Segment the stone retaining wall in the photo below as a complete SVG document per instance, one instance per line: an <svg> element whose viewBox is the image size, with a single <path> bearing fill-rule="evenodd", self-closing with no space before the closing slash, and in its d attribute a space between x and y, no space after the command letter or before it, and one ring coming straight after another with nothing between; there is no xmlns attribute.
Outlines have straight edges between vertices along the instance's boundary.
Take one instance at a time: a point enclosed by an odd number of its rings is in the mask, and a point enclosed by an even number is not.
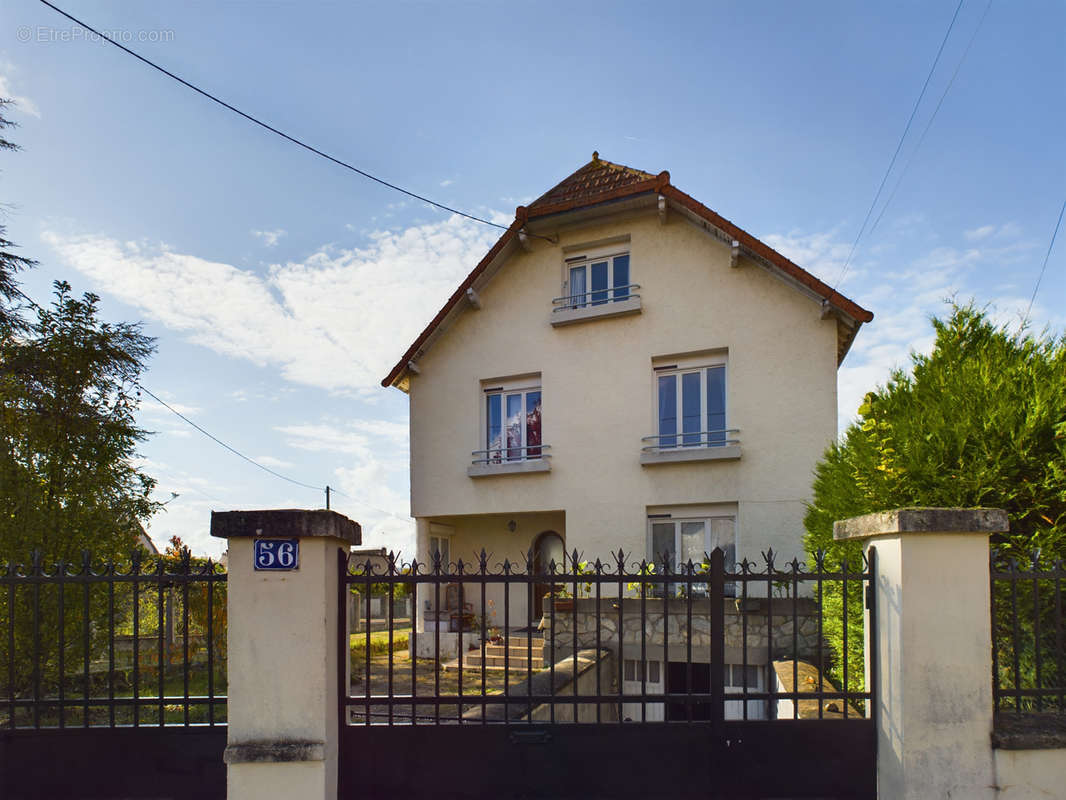
<svg viewBox="0 0 1066 800"><path fill-rule="evenodd" d="M599 612L599 639L598 643L596 599L580 598L572 601L558 601L554 614L546 598L541 626L545 636L545 659L561 659L575 650L575 626L577 650L599 646L618 653L620 625L623 657L639 653L642 643L646 652L661 657L664 647L668 647L670 660L683 660L688 651L690 629L693 660L708 660L711 643L709 600L693 598L689 623L689 605L687 599L646 598L642 622L640 598L623 598L620 610L618 598L601 598ZM818 605L810 598L799 598L794 602L789 598L753 598L744 601L725 599L725 659L727 663L742 663L746 641L748 663L795 658L815 662L819 654L818 629ZM821 655L824 663L829 657L829 646L823 640Z"/></svg>

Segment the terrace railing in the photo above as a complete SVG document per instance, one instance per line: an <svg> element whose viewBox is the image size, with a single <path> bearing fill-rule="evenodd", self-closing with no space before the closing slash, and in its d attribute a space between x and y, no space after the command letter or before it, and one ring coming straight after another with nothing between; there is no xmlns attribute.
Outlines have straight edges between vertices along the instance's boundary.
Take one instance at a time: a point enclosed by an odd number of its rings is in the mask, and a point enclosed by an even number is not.
<svg viewBox="0 0 1066 800"><path fill-rule="evenodd" d="M634 292L642 287L638 284L630 284L622 286L616 286L599 289L592 291L553 298L553 313L573 309L599 306L614 302L618 302L641 297Z"/></svg>

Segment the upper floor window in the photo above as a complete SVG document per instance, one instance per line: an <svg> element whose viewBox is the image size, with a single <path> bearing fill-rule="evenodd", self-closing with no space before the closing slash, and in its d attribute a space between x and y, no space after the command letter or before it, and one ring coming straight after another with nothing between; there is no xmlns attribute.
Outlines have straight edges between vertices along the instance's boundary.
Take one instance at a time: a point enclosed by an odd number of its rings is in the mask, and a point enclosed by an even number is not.
<svg viewBox="0 0 1066 800"><path fill-rule="evenodd" d="M638 287L630 283L630 257L628 252L597 256L581 255L566 259L565 295L557 303L557 310L584 308L630 299L631 290Z"/></svg>
<svg viewBox="0 0 1066 800"><path fill-rule="evenodd" d="M721 447L731 442L726 417L726 368L724 362L689 368L674 364L655 367L657 420L657 433L654 437L654 446L662 449L680 447Z"/></svg>
<svg viewBox="0 0 1066 800"><path fill-rule="evenodd" d="M505 385L485 388L485 463L496 464L506 461L517 461L542 458L542 393L539 385L509 387Z"/></svg>

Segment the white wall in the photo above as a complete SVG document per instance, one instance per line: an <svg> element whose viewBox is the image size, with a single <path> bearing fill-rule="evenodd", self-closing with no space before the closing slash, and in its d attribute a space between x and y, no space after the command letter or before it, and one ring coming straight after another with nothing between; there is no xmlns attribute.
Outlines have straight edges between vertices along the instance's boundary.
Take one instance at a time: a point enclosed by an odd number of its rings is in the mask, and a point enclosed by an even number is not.
<svg viewBox="0 0 1066 800"><path fill-rule="evenodd" d="M994 750L997 793L997 800L1032 800L1061 797L1066 793L1066 748L1034 750Z"/></svg>
<svg viewBox="0 0 1066 800"><path fill-rule="evenodd" d="M813 466L836 432L836 322L820 319L819 304L750 262L731 269L729 248L673 213L664 227L652 213L564 232L559 246L536 240L532 253L518 251L487 286L479 288L481 310L467 310L421 359L410 384L412 513L417 517L555 510L566 512L567 545L601 557L620 547L644 554L647 506L738 502L738 554L754 557L771 545L786 558L801 554L803 502L809 498ZM736 461L640 466L641 437L655 432L653 357L727 348L727 425L741 430L742 459ZM543 441L550 446L552 472L471 479L466 473L471 451L480 448L481 380L538 372L543 376ZM642 314L553 328L550 324L551 299L560 295L565 246L630 235L631 281L641 284Z"/></svg>

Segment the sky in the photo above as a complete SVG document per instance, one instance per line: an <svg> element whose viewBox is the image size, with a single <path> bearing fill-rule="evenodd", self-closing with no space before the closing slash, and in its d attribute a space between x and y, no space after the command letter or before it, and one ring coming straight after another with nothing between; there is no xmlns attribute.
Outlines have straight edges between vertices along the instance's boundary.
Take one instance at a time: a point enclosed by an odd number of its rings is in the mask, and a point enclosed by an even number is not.
<svg viewBox="0 0 1066 800"><path fill-rule="evenodd" d="M957 0L912 2L498 3L62 2L57 4L141 54L254 116L393 183L499 223L589 160L591 153L650 172L670 170L672 183L777 249L877 315L860 332L838 375L840 426L852 419L863 395L932 344L929 316L946 313L948 299L974 300L1015 329L1023 321L1066 193L1066 2L964 0L885 188L841 282L843 268L958 5ZM170 406L260 464L308 485L336 487L332 507L364 525L364 544L412 552L414 527L409 515L407 396L378 383L500 233L386 189L265 132L94 37L36 0L0 0L0 96L14 98L20 153L0 153L0 195L9 237L41 265L23 276L23 290L43 303L57 278L99 295L105 319L142 322L158 347L141 382ZM169 502L148 528L157 544L177 534L197 552L218 555L224 544L208 536L210 510L323 506L322 493L280 480L237 458L145 395L138 420L154 434L141 447L143 469L158 480L156 499ZM1052 251L1028 321L1033 330L1066 328L1065 233Z"/></svg>

